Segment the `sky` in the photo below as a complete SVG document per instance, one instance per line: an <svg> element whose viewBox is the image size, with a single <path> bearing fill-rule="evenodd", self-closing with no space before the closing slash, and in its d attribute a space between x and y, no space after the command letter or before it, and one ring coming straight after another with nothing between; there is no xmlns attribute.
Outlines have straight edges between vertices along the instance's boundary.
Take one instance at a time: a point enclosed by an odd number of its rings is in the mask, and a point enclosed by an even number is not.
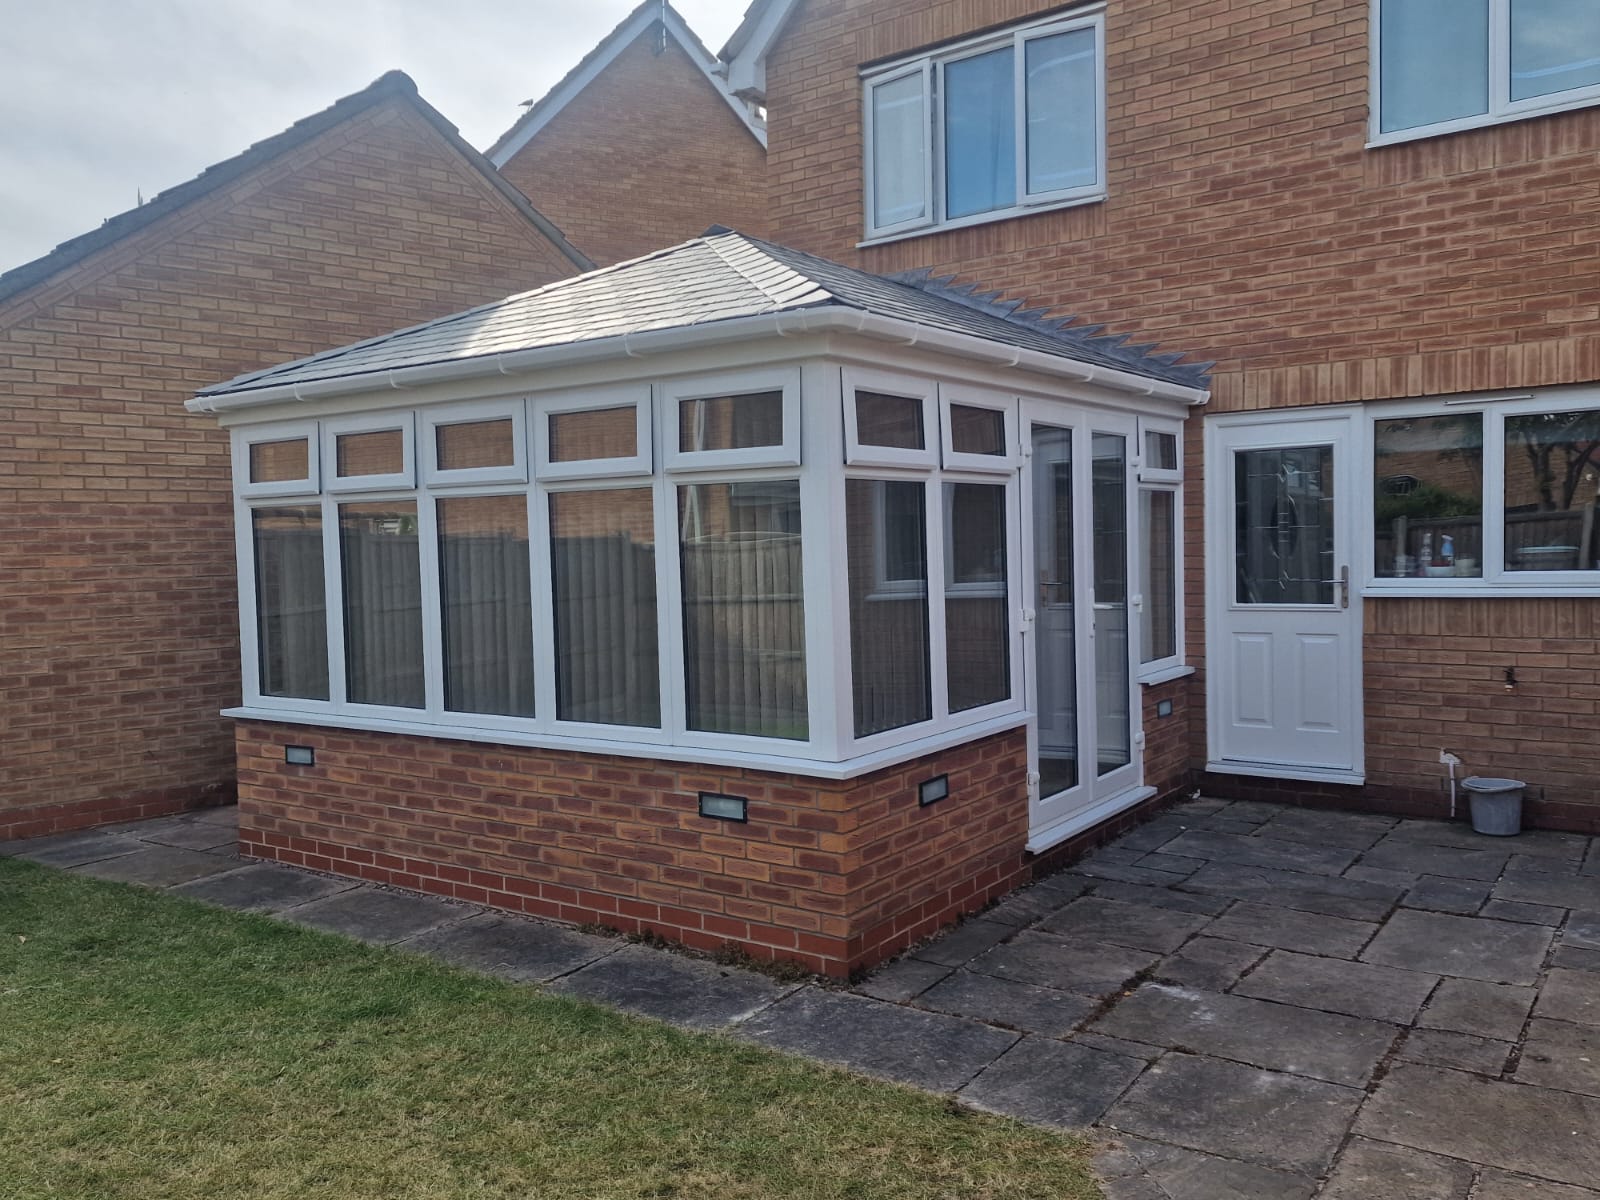
<svg viewBox="0 0 1600 1200"><path fill-rule="evenodd" d="M453 122L471 144L483 150L520 116L519 102L542 96L638 4L633 0L0 0L0 272L20 265L127 209L268 137L397 68L411 75L424 98ZM673 0L674 7L715 53L732 33L749 0Z"/></svg>

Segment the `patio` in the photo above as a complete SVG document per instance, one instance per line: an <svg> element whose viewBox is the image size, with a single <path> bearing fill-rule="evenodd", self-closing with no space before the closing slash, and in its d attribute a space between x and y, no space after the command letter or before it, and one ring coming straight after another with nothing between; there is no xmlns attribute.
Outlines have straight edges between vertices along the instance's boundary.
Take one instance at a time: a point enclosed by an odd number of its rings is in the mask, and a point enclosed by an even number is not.
<svg viewBox="0 0 1600 1200"><path fill-rule="evenodd" d="M1187 802L878 971L850 992L796 984L640 945L441 900L236 858L229 809L0 847L1 852L93 876L141 884L406 949L695 1028L715 1030L956 1097L963 1103L1051 1127L1094 1126L1105 1135L1104 1186L1112 1200L1199 1200L1213 1197L1472 1200L1600 1197L1600 1019L1600 849L1593 838L1544 832L1490 840L1461 825L1213 800Z"/></svg>

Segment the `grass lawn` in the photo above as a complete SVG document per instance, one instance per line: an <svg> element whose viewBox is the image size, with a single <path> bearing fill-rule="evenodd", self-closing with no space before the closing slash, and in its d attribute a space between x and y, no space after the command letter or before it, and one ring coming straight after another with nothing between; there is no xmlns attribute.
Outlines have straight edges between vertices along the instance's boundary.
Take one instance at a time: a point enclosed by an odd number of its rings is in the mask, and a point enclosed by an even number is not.
<svg viewBox="0 0 1600 1200"><path fill-rule="evenodd" d="M183 1200L250 1198L637 1197L1039 1198L1085 1200L1097 1197L1083 1144L959 1109L939 1099L776 1055L726 1038L695 1035L271 920L228 913L167 896L0 859L0 1197Z"/></svg>

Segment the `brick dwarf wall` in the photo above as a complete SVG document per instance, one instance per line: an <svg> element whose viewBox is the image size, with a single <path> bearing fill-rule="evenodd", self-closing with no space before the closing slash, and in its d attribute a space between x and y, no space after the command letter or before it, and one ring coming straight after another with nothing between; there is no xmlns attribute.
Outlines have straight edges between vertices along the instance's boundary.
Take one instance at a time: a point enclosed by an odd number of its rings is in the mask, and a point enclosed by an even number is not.
<svg viewBox="0 0 1600 1200"><path fill-rule="evenodd" d="M244 722L238 728L241 853L569 922L606 924L627 932L651 932L707 951L735 943L757 958L797 960L813 971L839 976L882 960L1026 881L1031 867L1022 849L1027 827L1025 736L1019 729L850 781L822 781L794 775L366 732ZM699 817L699 791L745 796L750 800L748 824ZM949 775L950 797L922 809L916 784L941 772ZM315 747L314 767L286 766L283 747L291 744Z"/></svg>
<svg viewBox="0 0 1600 1200"><path fill-rule="evenodd" d="M765 236L768 230L764 148L673 37L657 55L658 26L642 33L503 166L502 174L525 193L583 252L601 266L623 261L697 236L714 223L756 236Z"/></svg>
<svg viewBox="0 0 1600 1200"><path fill-rule="evenodd" d="M386 100L0 305L0 655L0 838L28 836L225 800L233 794L233 738L218 710L239 700L238 641L227 439L213 418L188 415L182 404L197 388L243 372L443 314L574 273L572 265L406 101Z"/></svg>

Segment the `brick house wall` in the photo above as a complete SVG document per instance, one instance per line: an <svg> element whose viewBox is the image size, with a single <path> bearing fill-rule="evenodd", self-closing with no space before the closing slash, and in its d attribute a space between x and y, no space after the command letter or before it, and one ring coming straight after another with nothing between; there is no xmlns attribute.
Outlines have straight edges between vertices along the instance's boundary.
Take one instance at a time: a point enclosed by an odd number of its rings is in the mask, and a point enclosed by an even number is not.
<svg viewBox="0 0 1600 1200"><path fill-rule="evenodd" d="M659 53L655 25L641 34L501 167L502 174L532 199L582 251L602 266L620 262L698 236L711 224L721 224L758 237L768 231L765 150L673 37Z"/></svg>
<svg viewBox="0 0 1600 1200"><path fill-rule="evenodd" d="M217 714L240 697L228 439L212 419L187 415L182 404L197 388L226 377L447 313L577 272L575 265L425 116L408 79L389 77L328 111L349 114L236 178L0 301L0 621L0 837L27 836L226 800L233 792L234 748L230 723Z"/></svg>
<svg viewBox="0 0 1600 1200"><path fill-rule="evenodd" d="M768 58L769 182L773 236L781 242L879 272L928 267L1107 324L1110 329L1217 360L1211 413L1591 382L1600 374L1600 107L1368 150L1368 0L1117 0L1106 8L1108 198L1102 202L857 250L864 231L860 65L1060 9L1041 0L806 0ZM1367 599L1368 780L1372 798L1442 814L1438 749L1499 733L1472 768L1526 779L1543 790L1538 820L1600 829L1600 798L1581 780L1596 765L1590 673L1599 601L1450 600ZM1185 685L1193 764L1204 764L1203 594L1199 555L1191 551L1186 583L1189 662L1203 669ZM1487 693L1452 671L1434 706L1395 699L1393 689L1426 679L1447 653L1485 664ZM1202 545L1199 418L1187 435L1186 543ZM1499 680L1508 664L1529 682L1508 699ZM1410 637L1442 639L1425 662ZM1500 628L1515 629L1516 649L1501 654ZM1259 792L1260 781L1213 781ZM1345 787L1328 796L1359 800Z"/></svg>

